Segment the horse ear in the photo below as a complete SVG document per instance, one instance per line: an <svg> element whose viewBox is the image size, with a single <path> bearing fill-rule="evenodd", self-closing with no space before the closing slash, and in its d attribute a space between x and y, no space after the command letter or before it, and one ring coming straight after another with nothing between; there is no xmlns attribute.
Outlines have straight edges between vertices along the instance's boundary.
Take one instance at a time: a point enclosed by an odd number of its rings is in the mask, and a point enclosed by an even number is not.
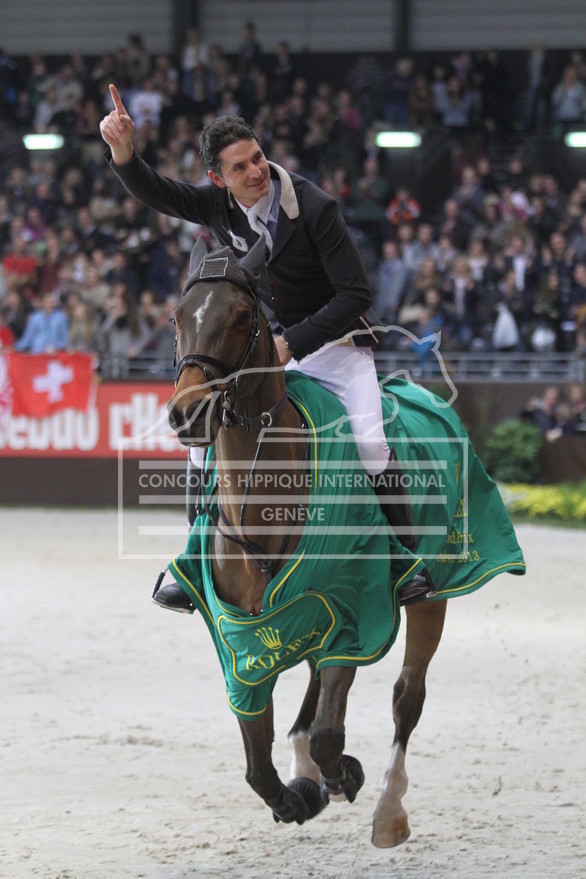
<svg viewBox="0 0 586 879"><path fill-rule="evenodd" d="M191 251L188 274L191 276L208 253L208 248L202 235L196 241Z"/></svg>
<svg viewBox="0 0 586 879"><path fill-rule="evenodd" d="M260 278L262 266L263 266L266 252L266 240L262 234L254 245L246 254L246 255L238 260L239 266L249 272L251 276L257 280Z"/></svg>

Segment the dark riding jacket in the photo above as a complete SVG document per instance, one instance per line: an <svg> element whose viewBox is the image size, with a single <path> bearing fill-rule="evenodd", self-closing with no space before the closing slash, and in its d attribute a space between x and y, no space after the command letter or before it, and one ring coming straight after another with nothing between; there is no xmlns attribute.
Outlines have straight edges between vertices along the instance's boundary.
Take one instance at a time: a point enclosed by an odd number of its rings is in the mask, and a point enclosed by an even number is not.
<svg viewBox="0 0 586 879"><path fill-rule="evenodd" d="M279 211L271 255L266 265L266 277L261 282L259 291L262 299L274 314L281 327L289 349L297 360L315 351L323 345L354 331L354 344L372 346L378 341L368 327L378 322L373 311L367 316L373 297L364 265L335 200L318 187L299 175L289 173L269 161L271 176L280 180L281 187ZM194 185L161 176L135 152L129 163L116 167L109 151L105 154L112 168L128 191L136 198L156 211L203 225L210 229L222 245L230 246L240 257L258 240L258 234L251 229L246 215L232 197L228 189L212 185Z"/></svg>

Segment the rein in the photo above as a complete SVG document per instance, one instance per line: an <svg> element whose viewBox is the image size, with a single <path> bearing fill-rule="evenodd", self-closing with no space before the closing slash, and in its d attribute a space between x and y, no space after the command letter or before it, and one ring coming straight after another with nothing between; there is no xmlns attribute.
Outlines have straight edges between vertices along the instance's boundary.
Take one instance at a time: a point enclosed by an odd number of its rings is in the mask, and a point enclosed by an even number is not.
<svg viewBox="0 0 586 879"><path fill-rule="evenodd" d="M215 515L207 498L202 494L202 508L208 516L213 525L223 537L237 544L255 563L266 578L268 583L272 578L275 567L275 562L283 557L285 549L292 533L288 531L283 537L281 544L276 554L269 556L258 543L252 540L246 535L244 522L247 506L247 500L249 496L257 464L260 458L262 446L262 439L258 441L257 450L248 475L239 515L239 526L243 536L241 537L224 529L220 523L232 530L236 527L229 522L218 500L217 504L218 516ZM291 527L297 524L301 506L299 502L295 507L293 519L290 523ZM304 446L303 462L307 462L309 455L309 444L307 440ZM206 482L209 471L207 468L203 476L202 483ZM302 429L307 427L305 421L300 417ZM214 466L216 460L212 460L211 465Z"/></svg>

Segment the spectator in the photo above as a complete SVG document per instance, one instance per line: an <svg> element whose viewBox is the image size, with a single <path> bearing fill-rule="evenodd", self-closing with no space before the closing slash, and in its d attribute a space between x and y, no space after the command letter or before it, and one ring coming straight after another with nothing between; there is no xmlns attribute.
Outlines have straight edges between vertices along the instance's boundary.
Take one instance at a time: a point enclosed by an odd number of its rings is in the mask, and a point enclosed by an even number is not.
<svg viewBox="0 0 586 879"><path fill-rule="evenodd" d="M451 134L458 135L470 128L473 119L474 97L465 84L456 76L451 76L446 83L445 91L436 91L436 111L440 116L442 124Z"/></svg>
<svg viewBox="0 0 586 879"><path fill-rule="evenodd" d="M396 60L387 78L384 110L385 120L393 127L407 126L409 121L410 95L414 82L414 62L412 58L404 56Z"/></svg>
<svg viewBox="0 0 586 879"><path fill-rule="evenodd" d="M432 224L425 222L421 222L417 227L415 240L405 246L402 255L406 265L411 272L415 274L419 271L425 259L429 257L435 261L437 259L439 252L438 246L434 239L434 234Z"/></svg>
<svg viewBox="0 0 586 879"><path fill-rule="evenodd" d="M387 206L385 213L386 219L391 227L396 227L401 223L415 223L419 220L421 213L421 209L420 205L412 195L406 186L400 186Z"/></svg>
<svg viewBox="0 0 586 879"><path fill-rule="evenodd" d="M439 224L439 236L445 235L449 237L454 247L460 251L465 251L474 230L474 237L484 237L489 235L489 230L483 227L481 232L474 227L471 229L468 223L462 218L460 206L456 198L450 197L443 202L443 212Z"/></svg>
<svg viewBox="0 0 586 879"><path fill-rule="evenodd" d="M24 351L32 354L49 353L66 349L68 340L68 321L65 313L59 305L57 294L53 291L48 291L41 296L39 307L29 315L23 334L17 341L14 347L16 351Z"/></svg>
<svg viewBox="0 0 586 879"><path fill-rule="evenodd" d="M482 104L482 120L485 127L492 135L502 136L507 129L512 114L513 104L511 97L512 90L507 69L497 49L491 48L476 59L475 67L471 70L470 79L478 82ZM475 121L481 121L478 117Z"/></svg>
<svg viewBox="0 0 586 879"><path fill-rule="evenodd" d="M127 41L127 70L129 79L133 85L140 84L148 75L151 69L151 60L144 43L143 37L139 34L128 34ZM114 72L113 63L111 69L102 72L100 78L103 80L108 79Z"/></svg>
<svg viewBox="0 0 586 879"><path fill-rule="evenodd" d="M67 309L69 324L68 350L87 353L95 352L99 349L100 341L99 319L91 303L80 295L71 295L67 302Z"/></svg>
<svg viewBox="0 0 586 879"><path fill-rule="evenodd" d="M442 280L437 265L436 259L431 255L424 256L417 270L411 269L412 273L405 304L420 303L423 301L425 291L431 287L438 287Z"/></svg>
<svg viewBox="0 0 586 879"><path fill-rule="evenodd" d="M561 330L565 337L564 342L564 350L574 350L577 326L576 322L579 314L586 308L586 262L576 262L573 270L569 298L561 297L559 301Z"/></svg>
<svg viewBox="0 0 586 879"><path fill-rule="evenodd" d="M476 161L475 168L479 185L484 194L496 194L498 191L498 183L493 168L493 163L491 159L488 155L480 155Z"/></svg>
<svg viewBox="0 0 586 879"><path fill-rule="evenodd" d="M139 274L135 266L131 263L128 252L122 249L118 249L112 254L111 265L105 276L105 280L110 286L119 285L123 285L125 292L127 291L134 296L135 302L139 300L141 286Z"/></svg>
<svg viewBox="0 0 586 879"><path fill-rule="evenodd" d="M436 109L433 91L427 78L423 73L415 72L412 86L408 95L408 121L410 126L424 131L431 127L434 123L436 119Z"/></svg>
<svg viewBox="0 0 586 879"><path fill-rule="evenodd" d="M65 261L65 256L62 251L59 237L53 229L47 231L44 242L45 248L38 267L38 288L40 293L49 292L55 290L58 286L60 272Z"/></svg>
<svg viewBox="0 0 586 879"><path fill-rule="evenodd" d="M12 349L16 338L13 331L6 321L2 309L0 309L0 357L4 349Z"/></svg>
<svg viewBox="0 0 586 879"><path fill-rule="evenodd" d="M106 316L101 326L102 348L107 355L115 371L119 374L125 374L128 366L127 361L137 357L148 340L150 335L149 328L144 319L139 313L136 300L133 294L123 282L115 282L112 286L112 295L106 306Z"/></svg>
<svg viewBox="0 0 586 879"><path fill-rule="evenodd" d="M393 240L386 240L383 245L381 258L378 265L378 271L377 294L375 300L375 307L383 322L392 324L396 321L400 306L407 290L410 274L400 255L397 243Z"/></svg>
<svg viewBox="0 0 586 879"><path fill-rule="evenodd" d="M574 232L569 242L570 251L574 254L576 260L586 262L586 205L579 224L579 229Z"/></svg>
<svg viewBox="0 0 586 879"><path fill-rule="evenodd" d="M542 128L546 120L551 92L551 77L552 73L548 54L541 40L536 39L533 43L527 59L527 83L523 101L523 126L525 130L531 131Z"/></svg>
<svg viewBox="0 0 586 879"><path fill-rule="evenodd" d="M208 63L209 56L207 43L201 37L197 28L188 28L187 33L186 40L181 50L180 57L180 65L182 77L182 90L183 94L191 98L195 98L195 91L194 87L196 71L205 69Z"/></svg>
<svg viewBox="0 0 586 879"><path fill-rule="evenodd" d="M82 206L77 211L77 221L76 226L78 239L83 250L88 255L97 248L108 249L112 242L112 235L108 235L102 231L95 221L90 209L88 206Z"/></svg>
<svg viewBox="0 0 586 879"><path fill-rule="evenodd" d="M269 75L270 88L269 95L272 104L277 104L286 100L291 93L296 71L291 55L289 43L284 40L280 40L276 46L274 61L270 64Z"/></svg>
<svg viewBox="0 0 586 879"><path fill-rule="evenodd" d="M256 36L256 27L254 22L248 21L243 25L242 32L242 41L239 50L237 68L241 77L249 76L253 70L262 68L263 58L263 52L262 47Z"/></svg>
<svg viewBox="0 0 586 879"><path fill-rule="evenodd" d="M470 229L478 222L482 215L486 193L482 188L478 174L475 167L471 165L463 167L460 184L453 191L452 196L459 206L460 211L459 215L461 221Z"/></svg>
<svg viewBox="0 0 586 879"><path fill-rule="evenodd" d="M385 210L389 200L390 190L389 183L381 173L378 159L368 158L363 163L363 172L351 189L349 203L351 210L351 225L363 232L372 248L379 252L382 242L385 218Z"/></svg>
<svg viewBox="0 0 586 879"><path fill-rule="evenodd" d="M421 373L428 372L434 361L433 352L437 345L437 337L444 327L444 312L440 292L437 288L431 287L426 290L424 299L415 328L417 339L413 340L410 347L417 357L418 367Z"/></svg>
<svg viewBox="0 0 586 879"><path fill-rule="evenodd" d="M36 108L34 118L34 125L36 133L44 133L49 130L51 121L55 114L63 109L65 105L61 99L56 85L49 84L44 95L39 102Z"/></svg>
<svg viewBox="0 0 586 879"><path fill-rule="evenodd" d="M532 298L536 288L540 273L533 250L531 237L521 233L512 235L508 246L505 250L505 258L504 265L505 271L512 268L515 273L517 291L527 300Z"/></svg>
<svg viewBox="0 0 586 879"><path fill-rule="evenodd" d="M480 239L472 239L467 250L467 259L473 280L476 284L480 284L484 279L486 270L490 260L490 256L484 241Z"/></svg>
<svg viewBox="0 0 586 879"><path fill-rule="evenodd" d="M102 277L97 266L92 262L88 267L86 273L86 277L83 290L84 296L99 316L103 317L105 313L108 301L111 295L111 287Z"/></svg>
<svg viewBox="0 0 586 879"><path fill-rule="evenodd" d="M548 204L544 195L537 194L532 196L529 209L529 215L525 224L527 229L532 236L535 248L538 253L542 251L543 247L550 238L553 233L558 227L558 221L555 213Z"/></svg>
<svg viewBox="0 0 586 879"><path fill-rule="evenodd" d="M35 280L39 266L39 259L34 254L33 246L28 243L22 234L17 234L11 241L10 245L5 250L5 254L2 260L2 266L7 282L12 279L19 283Z"/></svg>
<svg viewBox="0 0 586 879"><path fill-rule="evenodd" d="M144 355L148 358L148 370L152 373L172 369L175 345L175 329L169 317L178 304L177 293L169 296L157 310L154 323L150 322L150 334L142 350Z"/></svg>
<svg viewBox="0 0 586 879"><path fill-rule="evenodd" d="M578 382L573 382L568 389L568 400L574 432L581 434L586 434L586 393L583 385Z"/></svg>
<svg viewBox="0 0 586 879"><path fill-rule="evenodd" d="M562 401L560 391L558 387L552 385L546 387L541 397L530 397L521 411L521 418L537 425L541 430L546 441L554 441L563 435L567 435L573 431L571 408Z"/></svg>
<svg viewBox="0 0 586 879"><path fill-rule="evenodd" d="M9 284L3 298L0 302L0 310L4 324L12 333L17 341L22 335L24 331L30 311L30 308L21 289L17 286Z"/></svg>
<svg viewBox="0 0 586 879"><path fill-rule="evenodd" d="M156 296L157 300L162 301L179 290L181 285L180 280L185 268L185 256L181 252L176 238L170 236L159 241L151 251L148 272L148 281L150 292Z"/></svg>
<svg viewBox="0 0 586 879"><path fill-rule="evenodd" d="M498 295L495 305L494 324L492 336L492 346L494 350L508 352L521 350L522 344L523 319L525 311L523 299L519 294L516 285L516 278L514 269L508 269L498 287Z"/></svg>
<svg viewBox="0 0 586 879"><path fill-rule="evenodd" d="M473 338L481 336L481 329L478 318L478 304L479 295L477 286L467 256L460 255L455 258L451 269L442 286L445 304L450 314L450 320L446 322L449 333L460 349L467 350L471 345Z"/></svg>
<svg viewBox="0 0 586 879"><path fill-rule="evenodd" d="M551 96L552 118L554 122L558 122L565 126L581 122L584 116L585 87L583 82L579 79L576 67L570 64L565 67L561 78L555 86Z"/></svg>
<svg viewBox="0 0 586 879"><path fill-rule="evenodd" d="M6 194L0 193L0 257L4 254L4 250L10 241L11 235L11 223L14 217L10 205L9 197Z"/></svg>
<svg viewBox="0 0 586 879"><path fill-rule="evenodd" d="M129 109L134 118L136 127L140 130L145 123L149 122L157 129L159 128L160 118L163 107L163 94L157 83L156 78L152 75L144 78L141 83L131 94L129 101Z"/></svg>
<svg viewBox="0 0 586 879"><path fill-rule="evenodd" d="M454 260L460 252L455 246L450 234L446 232L441 232L438 239L438 249L435 261L440 277L444 278L450 270Z"/></svg>

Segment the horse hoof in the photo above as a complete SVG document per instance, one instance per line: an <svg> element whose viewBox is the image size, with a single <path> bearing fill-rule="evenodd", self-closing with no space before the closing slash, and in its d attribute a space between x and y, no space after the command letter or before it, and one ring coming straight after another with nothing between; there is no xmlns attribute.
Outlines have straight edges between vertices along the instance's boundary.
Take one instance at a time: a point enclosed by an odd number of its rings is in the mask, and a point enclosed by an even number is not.
<svg viewBox="0 0 586 879"><path fill-rule="evenodd" d="M283 796L281 805L277 808L273 810L273 818L276 824L277 822L290 823L295 822L300 825L304 823L310 817L308 806L301 794L290 786L283 788Z"/></svg>
<svg viewBox="0 0 586 879"><path fill-rule="evenodd" d="M290 781L287 786L298 794L303 798L308 810L307 818L310 819L319 814L329 803L329 798L326 792L315 782L311 779L304 777L298 777Z"/></svg>
<svg viewBox="0 0 586 879"><path fill-rule="evenodd" d="M407 841L411 833L406 816L393 819L388 824L375 817L373 823L372 844L377 847L382 848L394 847L402 844Z"/></svg>
<svg viewBox="0 0 586 879"><path fill-rule="evenodd" d="M360 762L355 758L349 755L344 754L341 758L340 763L340 776L336 778L327 778L322 775L322 790L329 795L332 800L339 801L345 799L352 804L364 783L365 777Z"/></svg>
<svg viewBox="0 0 586 879"><path fill-rule="evenodd" d="M354 802L355 798L365 782L365 778L360 761L350 755L344 754L341 759L341 764L343 772L346 777L346 797L350 803Z"/></svg>

